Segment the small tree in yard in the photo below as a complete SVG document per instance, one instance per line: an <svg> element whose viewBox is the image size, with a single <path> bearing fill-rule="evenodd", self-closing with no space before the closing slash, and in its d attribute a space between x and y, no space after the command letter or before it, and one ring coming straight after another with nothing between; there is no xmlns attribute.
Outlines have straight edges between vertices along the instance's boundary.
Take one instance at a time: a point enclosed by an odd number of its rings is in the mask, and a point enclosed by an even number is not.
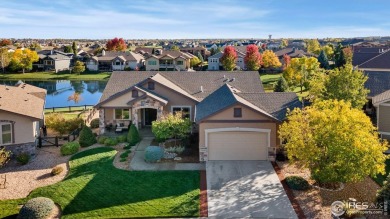
<svg viewBox="0 0 390 219"><path fill-rule="evenodd" d="M178 112L174 114L171 113L164 115L159 119L158 120L153 122L152 125L152 131L153 133L159 141L164 141L171 138L178 139L182 139L184 138L190 133L191 129L191 121L187 118L183 118L183 114L180 112Z"/></svg>
<svg viewBox="0 0 390 219"><path fill-rule="evenodd" d="M131 145L136 145L141 139L137 128L136 128L134 124L133 123L130 127L127 138L128 143Z"/></svg>
<svg viewBox="0 0 390 219"><path fill-rule="evenodd" d="M244 59L245 64L248 70L253 71L258 71L262 63L262 57L260 53L259 52L259 48L255 45L248 45L246 49L246 55Z"/></svg>
<svg viewBox="0 0 390 219"><path fill-rule="evenodd" d="M66 125L66 120L62 115L57 113L54 113L47 116L46 117L45 122L47 127L57 132L61 135L65 134L67 132L68 128Z"/></svg>
<svg viewBox="0 0 390 219"><path fill-rule="evenodd" d="M349 102L333 100L315 102L313 105L304 109L294 109L288 116L288 120L280 126L279 135L282 140L287 142L285 146L288 156L291 161L302 165L311 171L311 177L319 183L357 182L363 179L369 175L374 176L380 173L384 174L386 156L382 153L387 150L387 142L382 143L378 137L378 132L370 120L362 110L353 108Z"/></svg>
<svg viewBox="0 0 390 219"><path fill-rule="evenodd" d="M289 89L288 84L284 78L283 76L281 77L280 77L278 81L277 82L277 83L274 88L274 92L284 92L288 90Z"/></svg>
<svg viewBox="0 0 390 219"><path fill-rule="evenodd" d="M92 145L96 143L97 143L96 137L95 136L92 131L88 126L84 126L80 132L79 141L81 147L87 147Z"/></svg>
<svg viewBox="0 0 390 219"><path fill-rule="evenodd" d="M0 146L0 168L1 168L10 160L11 156L11 151L7 151L4 146Z"/></svg>
<svg viewBox="0 0 390 219"><path fill-rule="evenodd" d="M265 50L263 54L262 55L262 67L267 68L277 68L281 66L282 66L278 58L274 52L270 50Z"/></svg>
<svg viewBox="0 0 390 219"><path fill-rule="evenodd" d="M85 67L84 63L80 61L76 61L75 66L73 68L73 72L77 74L79 74L85 71Z"/></svg>
<svg viewBox="0 0 390 219"><path fill-rule="evenodd" d="M221 63L223 67L226 71L233 71L233 70L235 67L236 66L237 54L233 46L227 46L224 50L223 56L221 58Z"/></svg>

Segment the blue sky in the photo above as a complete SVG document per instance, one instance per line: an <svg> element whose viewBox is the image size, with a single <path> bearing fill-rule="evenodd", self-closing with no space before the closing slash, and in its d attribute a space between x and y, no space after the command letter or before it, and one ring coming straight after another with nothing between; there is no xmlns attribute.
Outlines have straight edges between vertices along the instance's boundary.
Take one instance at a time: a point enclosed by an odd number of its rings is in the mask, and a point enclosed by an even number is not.
<svg viewBox="0 0 390 219"><path fill-rule="evenodd" d="M60 0L1 0L0 9L0 38L86 38L95 39L121 37L128 39L167 39L190 38L267 38L269 33L275 38L313 38L336 37L378 36L390 36L390 0L331 0L325 1L303 0L163 0L117 0L113 1L95 0L74 0L70 1Z"/></svg>

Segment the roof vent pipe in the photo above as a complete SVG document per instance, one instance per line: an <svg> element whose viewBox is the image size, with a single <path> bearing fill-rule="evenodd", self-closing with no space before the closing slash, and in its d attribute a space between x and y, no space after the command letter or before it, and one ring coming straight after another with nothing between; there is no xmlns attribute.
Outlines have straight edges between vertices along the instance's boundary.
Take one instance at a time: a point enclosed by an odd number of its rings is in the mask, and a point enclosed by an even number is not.
<svg viewBox="0 0 390 219"><path fill-rule="evenodd" d="M203 91L204 93L203 86L200 86L200 90L203 94Z"/></svg>

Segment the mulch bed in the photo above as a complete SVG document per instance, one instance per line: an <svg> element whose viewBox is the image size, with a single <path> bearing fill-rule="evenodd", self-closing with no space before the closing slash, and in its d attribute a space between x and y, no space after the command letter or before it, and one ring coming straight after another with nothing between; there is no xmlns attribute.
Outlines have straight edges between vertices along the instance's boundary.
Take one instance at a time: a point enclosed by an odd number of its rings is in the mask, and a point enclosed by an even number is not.
<svg viewBox="0 0 390 219"><path fill-rule="evenodd" d="M302 219L306 219L306 217L298 202L295 198L293 192L288 186L285 180L285 177L278 165L274 162L272 162L273 167L278 176L278 177L281 182L284 189L292 205L292 206L298 217L298 218Z"/></svg>

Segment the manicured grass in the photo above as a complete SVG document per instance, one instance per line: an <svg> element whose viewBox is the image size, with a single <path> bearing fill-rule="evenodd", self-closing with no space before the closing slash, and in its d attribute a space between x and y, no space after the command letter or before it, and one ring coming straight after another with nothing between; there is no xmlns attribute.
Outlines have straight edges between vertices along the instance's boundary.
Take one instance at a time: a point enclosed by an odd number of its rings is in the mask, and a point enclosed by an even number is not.
<svg viewBox="0 0 390 219"><path fill-rule="evenodd" d="M199 199L200 192L199 188L200 180L200 176L199 171L129 171L117 169L112 164L116 151L108 147L102 147L84 151L72 157L70 163L70 171L66 178L62 181L53 185L36 189L26 199L10 200L6 200L0 201L0 209L6 211L0 211L0 218L5 216L14 214L18 211L17 206L34 197L44 196L50 198L61 206L63 213L63 218L109 218L150 217L198 217L200 204Z"/></svg>
<svg viewBox="0 0 390 219"><path fill-rule="evenodd" d="M79 75L75 74L71 74L67 71L63 72L58 72L60 73L51 72L39 72L23 73L25 74L20 73L0 74L0 79L10 79L17 80L21 79L26 80L108 80L111 74L110 72L85 72Z"/></svg>
<svg viewBox="0 0 390 219"><path fill-rule="evenodd" d="M379 184L379 185L383 186L383 184L390 172L390 159L387 159L385 162L386 168L385 166L385 171L386 171L385 175L379 174L375 177L373 177L373 180Z"/></svg>
<svg viewBox="0 0 390 219"><path fill-rule="evenodd" d="M279 74L261 74L260 77L261 81L262 81L265 92L273 92L274 86L282 75L282 73L277 73Z"/></svg>
<svg viewBox="0 0 390 219"><path fill-rule="evenodd" d="M73 112L83 111L86 108L83 106L77 106L73 107L73 106L70 108L72 113ZM65 112L63 113L69 112L69 107L64 107L62 108L54 108L54 112L61 112L59 113ZM45 108L45 113L53 113L53 109L51 108L47 108L46 110ZM86 109L91 109L94 107L92 106L87 106Z"/></svg>

